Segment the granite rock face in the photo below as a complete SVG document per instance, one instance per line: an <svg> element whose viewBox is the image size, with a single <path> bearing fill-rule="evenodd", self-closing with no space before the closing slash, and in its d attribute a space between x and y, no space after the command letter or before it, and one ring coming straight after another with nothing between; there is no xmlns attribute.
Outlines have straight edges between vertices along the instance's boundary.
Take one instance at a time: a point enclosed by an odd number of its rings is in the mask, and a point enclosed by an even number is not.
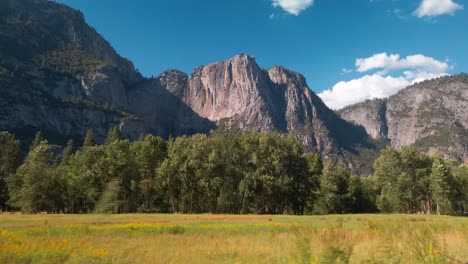
<svg viewBox="0 0 468 264"><path fill-rule="evenodd" d="M19 136L28 138L37 130L43 130L51 138L79 137L85 134L88 127L92 127L100 138L104 136L108 128L118 124L126 116L119 108L127 108L127 89L137 83L143 81L143 77L135 70L131 62L119 56L110 45L93 29L86 24L82 13L64 5L49 1L37 0L2 0L0 6L0 129L15 131Z"/></svg>
<svg viewBox="0 0 468 264"><path fill-rule="evenodd" d="M55 143L62 143L68 137L82 138L90 127L96 132L98 140L103 140L109 128L117 125L127 137L136 138L145 133L152 133L166 137L201 132L208 132L215 127L210 121L201 118L187 107L176 97L162 87L171 85L162 79L145 79L137 72L130 61L119 56L106 40L86 24L82 13L59 3L42 0L5 0L0 2L0 129L15 132L19 137L27 140L32 138L37 130L42 130L48 138L55 139ZM184 85L184 80L175 78L178 85Z"/></svg>
<svg viewBox="0 0 468 264"><path fill-rule="evenodd" d="M167 73L159 77L163 86L167 90L180 99L191 109L200 116L217 124L219 129L225 131L274 131L291 134L301 141L310 150L318 151L326 156L331 155L341 155L339 149L367 143L367 137L363 129L345 122L326 106L317 95L308 88L305 78L299 74L279 66L275 66L267 70L261 69L256 62L254 57L244 54L240 54L226 61L219 62L197 68L191 75L187 77L169 78Z"/></svg>
<svg viewBox="0 0 468 264"><path fill-rule="evenodd" d="M360 125L364 127L366 131L372 138L377 140L386 139L388 134L388 129L387 125L386 118L387 103L385 99L378 99L374 100L369 100L351 107L340 110L340 116L346 120Z"/></svg>
<svg viewBox="0 0 468 264"><path fill-rule="evenodd" d="M388 139L393 147L416 145L426 150L430 153L439 153L449 158L454 158L460 161L468 162L468 74L460 74L452 76L442 77L413 85L384 100L373 100L348 107L340 111L341 117L364 127L370 136L376 139Z"/></svg>
<svg viewBox="0 0 468 264"><path fill-rule="evenodd" d="M253 131L272 131L290 134L302 142L307 150L315 150L327 157L335 157L350 167L359 168L354 163L358 154L357 146L368 149L374 148L363 128L346 122L324 104L318 96L309 89L304 76L279 66L275 66L268 70L260 68L252 56L241 54L227 60L200 67L189 75L176 70L167 71L154 78L144 78L136 71L131 62L119 56L106 40L86 24L81 12L55 2L43 0L2 0L0 4L0 129L15 132L19 138L28 142L37 130L42 130L47 138L63 144L67 138L82 138L89 127L95 131L99 140L103 140L109 127L118 126L124 135L130 138L138 138L141 134L150 133L164 137L202 133L214 133Z"/></svg>

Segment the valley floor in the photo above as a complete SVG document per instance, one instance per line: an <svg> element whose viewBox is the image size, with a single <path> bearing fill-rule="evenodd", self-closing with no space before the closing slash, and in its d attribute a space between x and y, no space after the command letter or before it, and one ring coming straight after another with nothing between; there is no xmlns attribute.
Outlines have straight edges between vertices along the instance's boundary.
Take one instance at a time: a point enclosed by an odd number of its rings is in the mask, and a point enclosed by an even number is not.
<svg viewBox="0 0 468 264"><path fill-rule="evenodd" d="M215 215L182 215L144 214L112 215L24 215L2 214L0 218L0 263L467 263L468 257L468 218L462 217L415 215L349 215L303 216Z"/></svg>

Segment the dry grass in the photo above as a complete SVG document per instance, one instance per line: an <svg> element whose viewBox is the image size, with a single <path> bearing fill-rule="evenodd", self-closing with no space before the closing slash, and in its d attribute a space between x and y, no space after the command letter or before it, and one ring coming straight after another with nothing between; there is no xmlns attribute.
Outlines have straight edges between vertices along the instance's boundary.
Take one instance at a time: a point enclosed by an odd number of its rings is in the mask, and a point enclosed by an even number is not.
<svg viewBox="0 0 468 264"><path fill-rule="evenodd" d="M230 263L464 263L468 261L468 218L443 216L377 215L303 216L282 216L174 215L133 215L0 215L0 263L211 263L215 262Z"/></svg>

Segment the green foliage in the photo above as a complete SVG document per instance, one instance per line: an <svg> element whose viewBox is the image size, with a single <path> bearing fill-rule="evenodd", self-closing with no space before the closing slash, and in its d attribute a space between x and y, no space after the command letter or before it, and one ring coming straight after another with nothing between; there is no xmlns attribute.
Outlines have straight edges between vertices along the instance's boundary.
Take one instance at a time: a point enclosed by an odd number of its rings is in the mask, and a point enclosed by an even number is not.
<svg viewBox="0 0 468 264"><path fill-rule="evenodd" d="M428 155L424 154L420 149L413 147L405 147L400 150L396 150L389 148L383 151L381 155L376 161L374 165L375 169L374 178L377 189L377 205L382 212L427 213L452 213L454 210L461 210L460 205L458 209L454 205L461 199L457 197L457 186L460 186L460 181L454 178L449 166L441 157L435 156L431 159Z"/></svg>
<svg viewBox="0 0 468 264"><path fill-rule="evenodd" d="M94 212L99 214L116 212L118 207L117 198L116 194L119 192L119 181L116 179L107 183L106 187L101 196L95 207Z"/></svg>
<svg viewBox="0 0 468 264"><path fill-rule="evenodd" d="M455 187L455 191L454 196L455 196L454 207L455 211L459 212L468 213L468 164L463 164L453 169L454 183Z"/></svg>
<svg viewBox="0 0 468 264"><path fill-rule="evenodd" d="M401 173L402 164L401 157L399 152L392 148L388 147L387 149L383 150L379 158L375 161L374 166L375 171L374 174L378 190L379 195L377 203L379 208L382 212L392 212L397 210L398 204L398 196L396 192L396 187L398 178Z"/></svg>
<svg viewBox="0 0 468 264"><path fill-rule="evenodd" d="M298 143L291 138L277 134L259 133L249 133L242 135L218 135L210 137L203 135L196 135L192 137L182 137L165 142L160 138L149 136L132 143L118 139L115 129L111 129L106 145L84 148L69 158L67 164L60 170L68 182L69 212L86 212L95 207L102 208L109 203L115 212L178 212L191 213L206 212L245 213L249 212L268 213L281 213L286 212L301 214L313 202L310 188L315 185L312 180L319 173L316 168L308 169L306 160L302 156L302 151ZM119 182L117 190L112 182ZM321 168L320 162L316 162L316 167Z"/></svg>
<svg viewBox="0 0 468 264"><path fill-rule="evenodd" d="M93 211L97 202L100 198L102 193L104 190L106 185L109 181L105 176L107 164L105 158L105 149L100 146L87 146L78 151L70 157L67 164L56 169L66 184L65 196L66 212L71 213L84 213Z"/></svg>
<svg viewBox="0 0 468 264"><path fill-rule="evenodd" d="M354 213L364 213L376 212L377 208L375 204L375 198L374 191L372 187L373 182L370 178L357 176L352 175L349 179L349 184L347 194L348 204L347 208L347 212Z"/></svg>
<svg viewBox="0 0 468 264"><path fill-rule="evenodd" d="M51 165L53 161L53 155L47 141L42 141L39 145L31 149L23 164L19 168L16 174L10 176L8 180L8 186L10 193L10 199L9 203L12 207L21 208L22 211L35 213L44 211L53 212L59 212L63 210L63 184L57 176Z"/></svg>
<svg viewBox="0 0 468 264"><path fill-rule="evenodd" d="M92 129L88 129L84 140L83 143L83 147L90 147L95 146L97 142L96 143L96 138L94 133Z"/></svg>
<svg viewBox="0 0 468 264"><path fill-rule="evenodd" d="M92 130L88 130L83 147L77 150L72 139L61 152L43 140L42 134L38 131L25 161L20 165L19 143L11 134L0 132L0 184L3 209L18 208L25 212L108 213L152 212L189 213L215 213L298 214L323 213L330 214L376 212L377 208L382 212L427 213L445 214L466 211L466 194L468 169L464 166L457 167L437 156L430 157L413 146L396 150L388 147L374 163L375 171L373 177L356 176L351 174L350 170L332 160L323 161L317 153L304 154L300 144L291 137L276 133L215 134L210 136L199 134L189 137L185 136L165 141L161 138L148 135L133 142L122 140L118 126L109 130L105 145L97 145Z"/></svg>
<svg viewBox="0 0 468 264"><path fill-rule="evenodd" d="M350 172L340 165L335 164L333 160L327 160L325 163L323 173L320 179L320 196L319 205L323 213L330 214L328 213L338 214L347 212L348 208L349 199L348 198L348 192L350 177L351 177Z"/></svg>
<svg viewBox="0 0 468 264"><path fill-rule="evenodd" d="M75 145L73 140L71 138L67 143L67 144L63 151L61 157L61 161L59 161L63 164L67 164L70 158L74 152L75 150Z"/></svg>
<svg viewBox="0 0 468 264"><path fill-rule="evenodd" d="M131 145L130 150L135 160L135 164L140 176L140 180L137 187L139 191L137 193L139 201L138 211L143 212L163 211L167 211L167 208L162 207L157 210L157 206L162 204L163 198L161 194L163 191L158 176L158 169L161 165L167 156L167 144L161 137L155 137L151 135L147 135L147 136Z"/></svg>
<svg viewBox="0 0 468 264"><path fill-rule="evenodd" d="M7 132L0 132L0 209L3 211L9 209L7 202L10 198L9 195L7 183L7 179L10 175L15 173L21 162L20 158L21 158L20 142L15 139L14 135Z"/></svg>
<svg viewBox="0 0 468 264"><path fill-rule="evenodd" d="M77 47L70 45L68 46L62 45L59 49L48 52L42 55L36 57L35 62L42 68L47 69L62 73L71 74L78 74L93 71L97 69L106 65L106 63L90 55L84 51Z"/></svg>
<svg viewBox="0 0 468 264"><path fill-rule="evenodd" d="M429 187L433 202L436 206L436 210L437 214L446 213L452 213L452 204L454 192L454 180L452 175L448 166L440 156L435 156L433 161Z"/></svg>
<svg viewBox="0 0 468 264"><path fill-rule="evenodd" d="M69 97L71 98L64 99L63 102L75 105L75 106L84 108L89 109L95 109L101 111L102 111L116 115L115 121L122 122L134 120L140 120L140 118L135 115L129 113L122 110L118 107L112 104L106 103L99 103L95 101L83 99L78 97Z"/></svg>
<svg viewBox="0 0 468 264"><path fill-rule="evenodd" d="M451 145L453 140L455 139L457 135L461 135L468 134L465 128L461 125L457 124L452 125L447 127L437 127L432 130L436 131L434 135L430 135L426 137L422 138L415 142L415 146L419 147L426 150L432 147L439 146L446 147ZM448 116L442 118L444 119L451 118Z"/></svg>
<svg viewBox="0 0 468 264"><path fill-rule="evenodd" d="M109 129L105 143L107 145L115 142L120 140L121 138L121 136L119 128L116 126L113 127Z"/></svg>
<svg viewBox="0 0 468 264"><path fill-rule="evenodd" d="M34 149L41 144L41 143L44 139L42 135L42 133L43 132L40 131L36 132L35 137L32 143L31 142L30 151Z"/></svg>

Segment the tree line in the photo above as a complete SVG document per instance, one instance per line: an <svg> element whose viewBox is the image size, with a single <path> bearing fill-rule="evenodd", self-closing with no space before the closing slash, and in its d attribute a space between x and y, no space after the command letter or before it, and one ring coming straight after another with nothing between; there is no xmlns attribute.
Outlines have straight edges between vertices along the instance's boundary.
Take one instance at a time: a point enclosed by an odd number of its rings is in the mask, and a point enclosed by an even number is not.
<svg viewBox="0 0 468 264"><path fill-rule="evenodd" d="M20 142L9 132L0 132L0 210L5 211L64 213L118 213L149 212L166 213L291 214L326 214L383 212L388 213L435 213L442 214L463 213L467 211L468 191L468 166L445 160L440 156L428 156L416 147L405 147L399 150L387 147L375 162L373 175L353 175L345 166L331 159L324 160L316 153L304 153L302 146L290 136L275 133L249 132L241 134L206 135L200 134L167 139L148 135L135 141L123 140L117 128L111 128L104 144L97 144L93 131L89 130L82 144L78 145L71 139L63 149L50 144L38 132L25 158L21 156Z"/></svg>

